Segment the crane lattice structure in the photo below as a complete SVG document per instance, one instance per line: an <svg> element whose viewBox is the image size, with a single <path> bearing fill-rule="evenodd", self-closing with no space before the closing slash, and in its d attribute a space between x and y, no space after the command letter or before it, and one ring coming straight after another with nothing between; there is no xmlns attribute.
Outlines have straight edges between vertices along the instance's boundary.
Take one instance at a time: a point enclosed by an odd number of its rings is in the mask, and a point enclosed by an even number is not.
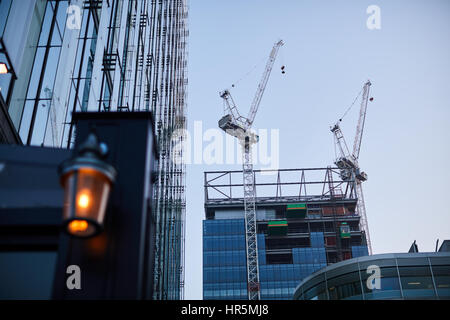
<svg viewBox="0 0 450 320"><path fill-rule="evenodd" d="M371 83L369 79L364 85L362 93L361 105L353 148L353 152L350 154L349 149L347 145L341 129L339 123L343 119L341 119L333 126L331 128L332 134L333 132L336 148L336 159L335 163L340 170L340 173L342 180L350 180L353 176L356 182L357 206L357 212L360 217L360 228L365 232L369 254L372 254L372 250L369 230L362 186L362 182L366 181L368 177L366 173L361 171L358 161L361 147L362 136L363 134L369 98L369 94Z"/></svg>
<svg viewBox="0 0 450 320"><path fill-rule="evenodd" d="M247 117L241 116L231 95L227 89L219 94L224 100L227 113L224 117L219 120L219 127L227 133L238 138L243 148L243 178L246 239L247 273L248 295L249 300L260 300L260 294L258 258L257 239L256 204L256 198L253 164L251 154L251 145L258 142L259 137L250 130L257 112L273 66L279 49L285 43L280 39L273 47L266 65L265 70L259 84L248 115Z"/></svg>

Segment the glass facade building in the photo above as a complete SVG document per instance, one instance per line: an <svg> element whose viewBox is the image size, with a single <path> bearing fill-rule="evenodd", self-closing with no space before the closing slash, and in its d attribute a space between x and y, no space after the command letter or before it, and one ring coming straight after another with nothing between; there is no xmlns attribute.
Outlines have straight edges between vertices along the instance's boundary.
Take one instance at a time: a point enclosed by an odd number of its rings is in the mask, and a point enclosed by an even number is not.
<svg viewBox="0 0 450 320"><path fill-rule="evenodd" d="M329 190L322 194L303 196L304 188L300 195L297 190L296 196L289 197L287 191L281 196L257 197L257 238L260 298L264 300L291 300L297 285L303 279L332 263L368 254L364 233L359 228L359 216L355 213L356 201L352 193L337 197L330 197ZM225 196L225 190L239 194L241 184L233 182L234 176L242 175L242 172L206 172L205 177L205 204L206 218L203 222L203 296L204 300L219 299L248 300L246 246L244 213L242 198ZM309 183L314 184L314 180L299 181L300 190ZM348 226L348 233L341 235L341 226ZM257 194L263 194L261 186L256 183ZM260 172L256 171L256 181L260 181ZM293 173L300 177L303 168ZM329 169L322 169L320 173L324 173ZM283 188L283 181L278 187ZM221 192L213 192L219 188ZM223 197L217 196L222 192Z"/></svg>
<svg viewBox="0 0 450 320"><path fill-rule="evenodd" d="M221 220L203 220L203 277L204 299L247 299L247 282L245 236L245 225L243 219L225 219ZM326 256L322 232L312 232L311 237L312 247L292 248L292 263L267 263L265 246L266 236L263 232L258 235L258 251L260 286L261 299L269 300L290 299L296 286L300 280L327 265ZM319 241L313 243L314 239Z"/></svg>
<svg viewBox="0 0 450 320"><path fill-rule="evenodd" d="M390 299L450 299L450 252L437 252L435 253L418 253L380 254L357 258L337 263L327 267L309 276L300 283L295 292L294 299L301 300L367 300ZM378 268L379 281L378 286L375 279L374 266Z"/></svg>
<svg viewBox="0 0 450 320"><path fill-rule="evenodd" d="M24 0L18 1L0 0L0 63L6 64L8 72L0 75L0 143L61 148L71 148L75 139L76 129L72 120L72 113L88 111L107 112L152 111L159 153L157 161L158 173L155 180L154 208L156 229L156 250L154 268L154 299L178 299L183 297L184 275L184 230L185 226L184 165L170 160L175 156L173 131L186 128L187 67L188 9L186 0Z"/></svg>

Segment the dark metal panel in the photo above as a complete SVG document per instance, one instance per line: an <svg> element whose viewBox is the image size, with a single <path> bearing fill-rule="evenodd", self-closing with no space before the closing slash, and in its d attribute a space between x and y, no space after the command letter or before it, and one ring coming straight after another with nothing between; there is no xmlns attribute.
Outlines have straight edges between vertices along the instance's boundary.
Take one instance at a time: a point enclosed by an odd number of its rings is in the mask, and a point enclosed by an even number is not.
<svg viewBox="0 0 450 320"><path fill-rule="evenodd" d="M62 208L63 191L59 183L59 179L57 171L57 167L60 163L69 158L71 154L71 150L48 148L0 145L0 221L4 211L14 208L27 209L27 212L33 212L33 208L37 210L40 208Z"/></svg>
<svg viewBox="0 0 450 320"><path fill-rule="evenodd" d="M151 180L154 156L153 147L153 133L150 113L119 113L123 118L113 113L93 113L75 114L73 118L77 126L76 147L85 139L90 130L95 130L101 141L106 143L110 150L106 161L114 165L118 172L117 180L113 188L106 215L104 232L99 236L86 240L70 238L62 233L54 289L54 298L59 299L142 299L150 297L142 293L146 292L144 285L151 267L153 247L151 212L149 202L152 191ZM82 290L66 290L66 268L70 265L79 265L82 273Z"/></svg>
<svg viewBox="0 0 450 320"><path fill-rule="evenodd" d="M60 226L62 221L62 200L60 201L61 207L40 207L18 208L0 208L0 227L30 227L53 226Z"/></svg>

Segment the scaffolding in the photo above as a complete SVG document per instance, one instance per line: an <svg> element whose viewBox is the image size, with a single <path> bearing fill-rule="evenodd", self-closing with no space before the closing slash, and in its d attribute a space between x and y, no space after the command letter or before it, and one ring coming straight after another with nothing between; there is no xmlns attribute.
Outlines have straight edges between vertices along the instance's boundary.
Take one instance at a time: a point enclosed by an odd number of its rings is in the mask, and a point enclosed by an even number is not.
<svg viewBox="0 0 450 320"><path fill-rule="evenodd" d="M255 175L254 182L256 196L256 200L258 204L289 202L329 201L339 199L350 201L357 199L356 188L356 182L354 178L342 180L340 174L340 169L336 167L321 168L284 169L272 170L254 170ZM213 171L204 173L204 180L205 206L227 204L242 204L243 200L242 191L243 187L242 176L242 171Z"/></svg>

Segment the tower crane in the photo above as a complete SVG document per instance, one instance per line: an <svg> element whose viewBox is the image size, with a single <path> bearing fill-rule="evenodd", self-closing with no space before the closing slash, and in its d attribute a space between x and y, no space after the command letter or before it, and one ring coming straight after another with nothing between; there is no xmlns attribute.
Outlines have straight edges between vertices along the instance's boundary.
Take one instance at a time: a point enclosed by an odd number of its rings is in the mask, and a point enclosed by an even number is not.
<svg viewBox="0 0 450 320"><path fill-rule="evenodd" d="M341 119L333 126L330 129L334 135L337 157L335 163L340 170L340 175L343 181L348 180L354 176L356 184L357 206L357 212L360 217L360 228L365 232L369 254L372 254L372 250L365 205L362 187L362 182L366 181L368 177L366 173L361 171L358 163L362 138L367 110L368 100L372 101L373 97L369 99L369 94L371 83L369 80L363 85L361 104L352 153L350 153L341 129L339 124L342 119Z"/></svg>
<svg viewBox="0 0 450 320"><path fill-rule="evenodd" d="M254 175L251 154L251 148L253 144L258 142L259 137L250 131L261 101L265 89L274 63L279 49L284 43L281 39L273 45L262 77L259 84L248 115L247 117L241 116L234 101L230 93L227 89L220 93L220 96L224 101L227 114L219 120L218 124L220 128L229 134L237 138L243 148L243 176L244 198L244 210L246 234L247 277L248 293L249 300L260 300L259 270L258 263L257 234L256 211L256 195L254 181Z"/></svg>

